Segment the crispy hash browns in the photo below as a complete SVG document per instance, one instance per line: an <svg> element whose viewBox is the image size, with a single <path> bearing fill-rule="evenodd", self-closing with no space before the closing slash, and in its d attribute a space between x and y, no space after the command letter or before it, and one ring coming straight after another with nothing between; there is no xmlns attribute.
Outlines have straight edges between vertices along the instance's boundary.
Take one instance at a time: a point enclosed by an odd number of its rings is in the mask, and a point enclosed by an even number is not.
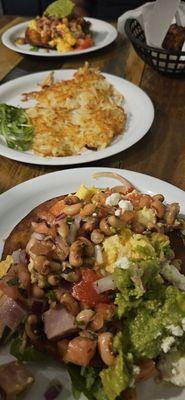
<svg viewBox="0 0 185 400"><path fill-rule="evenodd" d="M60 81L54 84L51 75L42 85L40 91L25 94L26 98L34 98L37 102L35 106L30 108L26 111L34 128L35 135L32 147L35 153L44 156L68 156L80 153L88 149L98 150L104 148L109 145L114 137L122 133L126 119L123 107L121 105L123 97L100 73L97 69L89 68L87 62L82 69L81 67L74 75L73 79Z"/></svg>

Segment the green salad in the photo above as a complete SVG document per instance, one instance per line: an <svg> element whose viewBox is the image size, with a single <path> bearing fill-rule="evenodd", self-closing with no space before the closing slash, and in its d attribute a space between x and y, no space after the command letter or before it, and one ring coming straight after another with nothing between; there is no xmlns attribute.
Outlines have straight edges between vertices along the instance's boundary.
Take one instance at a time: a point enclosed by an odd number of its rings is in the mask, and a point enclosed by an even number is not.
<svg viewBox="0 0 185 400"><path fill-rule="evenodd" d="M28 150L31 146L33 138L34 132L33 128L27 115L25 110L23 108L15 107L10 105L4 104L0 104L0 135L6 142L8 146L13 149L23 151Z"/></svg>

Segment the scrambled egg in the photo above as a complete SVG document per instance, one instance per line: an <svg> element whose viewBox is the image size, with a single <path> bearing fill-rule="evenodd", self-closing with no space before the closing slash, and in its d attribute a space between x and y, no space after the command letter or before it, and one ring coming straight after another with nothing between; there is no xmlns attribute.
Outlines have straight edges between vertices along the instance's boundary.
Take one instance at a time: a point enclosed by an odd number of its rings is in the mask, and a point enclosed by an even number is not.
<svg viewBox="0 0 185 400"><path fill-rule="evenodd" d="M121 105L123 98L107 80L102 76L98 70L89 68L87 63L85 66L77 71L72 79L58 82L44 87L39 91L27 94L28 98L33 98L38 102L35 106L26 110L34 129L34 138L32 148L34 152L43 156L69 156L75 154L79 154L88 149L98 150L104 148L110 144L114 137L122 133L124 128L126 118L123 107ZM68 46L71 38L67 36L68 41L59 42L58 46Z"/></svg>
<svg viewBox="0 0 185 400"><path fill-rule="evenodd" d="M0 262L0 279L4 276L5 276L8 271L10 267L13 262L13 260L12 256L9 255L5 258L7 259Z"/></svg>
<svg viewBox="0 0 185 400"><path fill-rule="evenodd" d="M81 200L83 200L90 201L93 196L101 191L101 189L99 189L93 186L89 188L88 188L83 184L82 183L76 193L76 196Z"/></svg>
<svg viewBox="0 0 185 400"><path fill-rule="evenodd" d="M125 245L131 236L132 234L130 230L126 228L125 228L120 235L114 235L105 239L103 243L103 251L104 263L106 271L110 273L113 273L116 266L116 262L122 257L125 255Z"/></svg>

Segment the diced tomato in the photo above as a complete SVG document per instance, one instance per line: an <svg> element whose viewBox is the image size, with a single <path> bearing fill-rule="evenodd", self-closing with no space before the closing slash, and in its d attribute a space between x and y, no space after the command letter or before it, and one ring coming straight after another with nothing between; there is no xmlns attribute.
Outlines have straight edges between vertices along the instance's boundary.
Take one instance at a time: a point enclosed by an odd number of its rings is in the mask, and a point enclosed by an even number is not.
<svg viewBox="0 0 185 400"><path fill-rule="evenodd" d="M93 41L91 37L87 35L86 37L82 39L83 38L78 39L78 44L77 48L81 50L91 47L93 45Z"/></svg>
<svg viewBox="0 0 185 400"><path fill-rule="evenodd" d="M23 298L20 293L17 287L15 286L10 286L3 280L1 280L0 283L0 291L1 291L6 295L11 298L15 300L19 300L22 301L23 299Z"/></svg>
<svg viewBox="0 0 185 400"><path fill-rule="evenodd" d="M109 302L107 294L98 294L95 289L93 285L93 281L94 282L102 277L101 275L88 268L87 268L82 271L82 280L78 283L73 286L72 294L74 298L75 298L79 301L91 307L95 306L100 303L107 303Z"/></svg>
<svg viewBox="0 0 185 400"><path fill-rule="evenodd" d="M133 191L133 192L127 194L128 199L130 199L135 207L137 207L142 196L141 194Z"/></svg>

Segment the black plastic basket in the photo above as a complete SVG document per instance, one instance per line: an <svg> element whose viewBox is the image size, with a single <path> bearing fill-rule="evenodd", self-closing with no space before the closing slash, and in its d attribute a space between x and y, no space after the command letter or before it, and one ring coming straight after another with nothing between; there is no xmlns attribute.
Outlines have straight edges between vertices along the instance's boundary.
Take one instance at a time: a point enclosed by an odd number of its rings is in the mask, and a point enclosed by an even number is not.
<svg viewBox="0 0 185 400"><path fill-rule="evenodd" d="M135 19L128 19L125 24L125 31L132 44L134 48L137 53L144 61L155 69L163 73L172 74L179 76L185 73L185 51L174 51L162 49L157 48L146 45L146 40L144 32L139 22Z"/></svg>

